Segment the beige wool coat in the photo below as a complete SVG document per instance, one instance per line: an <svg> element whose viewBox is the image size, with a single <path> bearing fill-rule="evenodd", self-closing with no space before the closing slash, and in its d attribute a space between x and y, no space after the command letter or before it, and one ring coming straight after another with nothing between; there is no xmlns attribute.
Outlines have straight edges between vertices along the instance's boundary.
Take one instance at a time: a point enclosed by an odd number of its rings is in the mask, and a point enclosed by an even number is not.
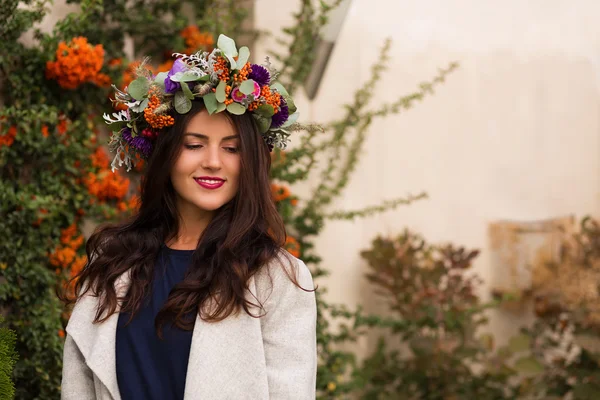
<svg viewBox="0 0 600 400"><path fill-rule="evenodd" d="M272 262L253 277L249 283L249 290L263 303L265 316L253 318L243 311L220 322L208 323L197 317L193 332L183 400L315 400L317 358L316 347L316 304L314 292L306 292L294 285L278 262ZM62 387L62 400L121 400L117 381L115 343L118 311L101 324L92 324L98 304L98 298L86 294L75 306L66 329L67 335L64 349ZM293 261L299 285L306 289L314 289L311 273L303 262L290 256ZM116 283L118 296L125 295L129 285L129 276L125 272ZM249 300L256 302L250 294Z"/></svg>

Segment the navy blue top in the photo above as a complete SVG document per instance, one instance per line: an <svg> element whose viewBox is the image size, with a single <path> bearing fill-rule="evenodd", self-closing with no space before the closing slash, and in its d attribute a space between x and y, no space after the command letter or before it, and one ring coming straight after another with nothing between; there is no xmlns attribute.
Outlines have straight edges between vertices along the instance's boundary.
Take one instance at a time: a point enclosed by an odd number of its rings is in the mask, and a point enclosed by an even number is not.
<svg viewBox="0 0 600 400"><path fill-rule="evenodd" d="M162 340L158 338L154 324L156 316L165 303L172 288L183 279L194 250L174 250L163 246L156 261L152 289L141 308L129 324L130 313L120 313L118 322L116 336L116 369L119 391L123 400L170 400L183 399L188 362L193 331L184 331L169 323L164 324Z"/></svg>

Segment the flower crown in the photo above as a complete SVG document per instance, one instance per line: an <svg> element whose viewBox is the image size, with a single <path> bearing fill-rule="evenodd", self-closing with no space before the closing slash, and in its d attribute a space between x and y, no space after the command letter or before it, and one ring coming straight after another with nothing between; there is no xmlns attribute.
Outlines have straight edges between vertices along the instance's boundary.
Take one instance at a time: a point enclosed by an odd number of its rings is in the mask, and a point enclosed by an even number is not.
<svg viewBox="0 0 600 400"><path fill-rule="evenodd" d="M137 154L145 160L151 155L154 142L163 129L176 123L168 111L174 109L179 114L185 114L191 110L193 100L201 98L210 115L225 111L235 115L251 112L264 139L271 150L275 147L285 149L290 133L285 129L296 121L299 115L291 97L281 84L276 81L277 73L271 66L268 56L265 65L248 64L250 52L246 46L237 49L234 40L224 35L220 35L215 49L211 52L198 52L192 55L173 53L177 57L170 71L158 73L155 77L145 66L147 59L137 68L136 77L123 92L113 85L116 92L114 102L124 104L127 109L111 115L107 114L103 116L113 133L108 147L116 154L111 166L113 171L124 164L129 172Z"/></svg>

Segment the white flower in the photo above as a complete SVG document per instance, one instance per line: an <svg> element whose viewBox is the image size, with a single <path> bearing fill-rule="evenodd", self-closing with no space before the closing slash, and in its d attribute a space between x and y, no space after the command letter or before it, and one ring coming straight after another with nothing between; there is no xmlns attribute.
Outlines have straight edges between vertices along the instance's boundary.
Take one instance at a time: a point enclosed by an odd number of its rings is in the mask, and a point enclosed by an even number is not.
<svg viewBox="0 0 600 400"><path fill-rule="evenodd" d="M111 119L111 115L104 113L103 116L104 119L107 124L111 124L117 122L124 122L129 120L128 115L126 111L123 110L117 113L112 113L112 117L115 119Z"/></svg>

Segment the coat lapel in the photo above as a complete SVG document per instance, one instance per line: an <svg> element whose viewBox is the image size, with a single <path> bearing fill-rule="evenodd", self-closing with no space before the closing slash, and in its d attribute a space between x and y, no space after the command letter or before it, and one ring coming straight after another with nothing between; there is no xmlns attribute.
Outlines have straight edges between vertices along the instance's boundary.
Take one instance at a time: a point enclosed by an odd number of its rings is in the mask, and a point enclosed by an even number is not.
<svg viewBox="0 0 600 400"><path fill-rule="evenodd" d="M116 332L119 314L119 303L115 312L105 322L98 324L93 323L98 304L98 299L90 295L86 295L77 303L69 320L67 332L74 340L85 359L88 366L107 389L114 400L120 400L116 371ZM129 271L120 276L115 283L116 297L121 297L126 294L130 281L130 275Z"/></svg>
<svg viewBox="0 0 600 400"><path fill-rule="evenodd" d="M220 400L233 399L237 400L248 399L257 400L268 399L268 386L260 320L250 316L243 310L237 315L233 315L220 322L205 322L197 316L193 333L187 371L184 400L196 400L205 399ZM82 353L88 366L107 389L114 400L121 400L116 375L116 333L119 309L104 322L100 324L92 324L99 300L91 295L86 295L75 306L66 330L74 340ZM130 276L128 271L119 277L115 286L118 297L125 296L130 283ZM249 283L250 292L257 294L253 277ZM253 311L254 315L259 315L260 311Z"/></svg>
<svg viewBox="0 0 600 400"><path fill-rule="evenodd" d="M248 399L257 400L268 399L268 385L261 330L260 319L249 316L243 309L238 315L229 317L222 321L208 323L197 317L193 334L187 373L184 400L194 400L207 399L218 400L233 399L237 400ZM251 292L256 293L254 279L250 280L249 285Z"/></svg>

